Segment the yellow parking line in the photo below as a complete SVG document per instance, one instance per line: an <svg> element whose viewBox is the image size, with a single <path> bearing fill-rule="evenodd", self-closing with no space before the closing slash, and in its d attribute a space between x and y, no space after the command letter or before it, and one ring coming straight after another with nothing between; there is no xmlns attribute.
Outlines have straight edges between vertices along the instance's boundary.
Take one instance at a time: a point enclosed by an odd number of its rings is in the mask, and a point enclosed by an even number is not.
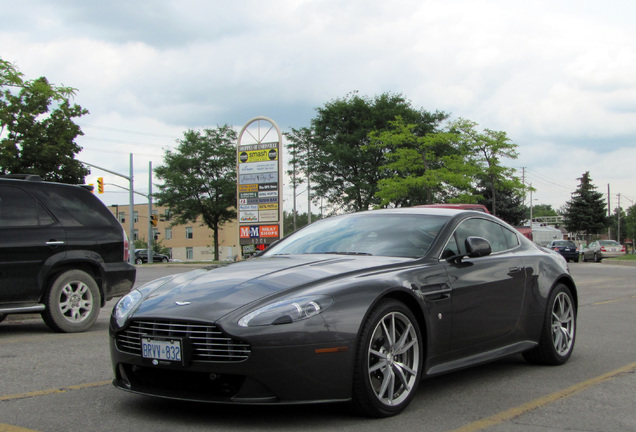
<svg viewBox="0 0 636 432"><path fill-rule="evenodd" d="M0 432L39 432L34 430L15 426L4 424L0 424Z"/></svg>
<svg viewBox="0 0 636 432"><path fill-rule="evenodd" d="M448 432L475 432L513 419L518 416L561 399L566 398L583 391L591 387L613 378L619 375L634 372L636 369L636 362L596 377L592 378L565 389L537 399L494 415L466 425Z"/></svg>
<svg viewBox="0 0 636 432"><path fill-rule="evenodd" d="M98 382L88 383L53 389L49 389L17 394L10 395L0 396L0 401L7 401L11 400L28 398L33 397L64 393L70 391L103 386L107 385L111 383L111 381L102 381ZM0 432L3 432L1 428Z"/></svg>

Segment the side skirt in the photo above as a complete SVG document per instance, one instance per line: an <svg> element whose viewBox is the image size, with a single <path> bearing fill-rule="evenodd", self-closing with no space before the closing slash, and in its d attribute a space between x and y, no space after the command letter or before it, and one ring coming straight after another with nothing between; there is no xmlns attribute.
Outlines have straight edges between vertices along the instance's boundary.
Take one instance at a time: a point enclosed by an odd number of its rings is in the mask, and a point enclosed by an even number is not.
<svg viewBox="0 0 636 432"><path fill-rule="evenodd" d="M436 365L426 371L426 375L429 376L435 375L466 368L489 362L523 352L533 348L538 344L533 341L522 341L497 349L467 357Z"/></svg>

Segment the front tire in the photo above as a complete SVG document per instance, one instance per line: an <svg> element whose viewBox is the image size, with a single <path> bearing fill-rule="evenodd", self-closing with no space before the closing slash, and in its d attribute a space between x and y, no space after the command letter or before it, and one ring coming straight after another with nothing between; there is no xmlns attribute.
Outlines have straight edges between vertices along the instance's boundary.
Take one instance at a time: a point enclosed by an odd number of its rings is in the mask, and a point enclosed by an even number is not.
<svg viewBox="0 0 636 432"><path fill-rule="evenodd" d="M137 258L135 261L136 264L139 265L143 264L143 260L141 258Z"/></svg>
<svg viewBox="0 0 636 432"><path fill-rule="evenodd" d="M364 323L357 348L353 380L353 404L357 411L364 415L372 417L387 417L395 415L404 410L413 398L420 380L424 363L422 338L418 323L413 314L403 303L390 299L382 301L375 306Z"/></svg>
<svg viewBox="0 0 636 432"><path fill-rule="evenodd" d="M59 275L50 286L45 295L44 302L46 308L42 314L43 319L48 326L55 331L68 333L81 332L88 330L95 322L99 313L100 305L100 296L97 284L89 274L80 270L69 270Z"/></svg>
<svg viewBox="0 0 636 432"><path fill-rule="evenodd" d="M558 284L553 290L549 298L544 324L538 346L522 354L528 362L535 364L554 365L560 365L566 363L573 351L576 333L576 308L574 299L569 288L562 284Z"/></svg>

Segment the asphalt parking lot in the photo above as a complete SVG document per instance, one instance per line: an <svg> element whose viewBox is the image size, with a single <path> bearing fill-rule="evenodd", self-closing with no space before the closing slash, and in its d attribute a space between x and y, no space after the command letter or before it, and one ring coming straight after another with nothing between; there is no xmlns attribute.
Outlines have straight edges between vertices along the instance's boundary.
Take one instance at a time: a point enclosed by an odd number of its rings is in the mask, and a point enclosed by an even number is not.
<svg viewBox="0 0 636 432"><path fill-rule="evenodd" d="M566 365L559 367L530 366L517 356L490 364L423 381L410 407L399 416L378 421L353 416L346 404L261 407L255 406L224 406L170 401L139 396L119 391L110 384L112 377L108 347L108 317L114 302L110 302L102 311L95 327L85 334L53 334L37 316L12 317L0 325L0 357L2 364L0 391L0 432L53 431L208 431L297 430L382 431L386 430L419 431L636 431L636 417L632 402L636 399L636 347L633 342L636 325L636 267L600 263L571 263L570 267L578 286L580 298L577 341L573 356ZM139 267L139 282L188 268L152 265Z"/></svg>

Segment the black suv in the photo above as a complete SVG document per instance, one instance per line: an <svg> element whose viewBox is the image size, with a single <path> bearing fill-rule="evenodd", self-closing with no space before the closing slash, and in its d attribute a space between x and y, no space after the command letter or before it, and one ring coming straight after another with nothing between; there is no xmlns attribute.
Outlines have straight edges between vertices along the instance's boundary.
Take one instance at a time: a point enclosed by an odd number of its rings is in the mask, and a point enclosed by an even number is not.
<svg viewBox="0 0 636 432"><path fill-rule="evenodd" d="M0 175L0 321L14 313L41 313L46 324L57 332L78 332L88 330L94 323L101 309L110 298L127 293L133 286L136 275L136 268L128 262L128 241L125 233L115 217L87 187L42 181L38 175Z"/></svg>
<svg viewBox="0 0 636 432"><path fill-rule="evenodd" d="M135 263L137 264L148 263L148 249L135 249ZM165 263L169 262L169 256L153 252L153 262L163 262Z"/></svg>

